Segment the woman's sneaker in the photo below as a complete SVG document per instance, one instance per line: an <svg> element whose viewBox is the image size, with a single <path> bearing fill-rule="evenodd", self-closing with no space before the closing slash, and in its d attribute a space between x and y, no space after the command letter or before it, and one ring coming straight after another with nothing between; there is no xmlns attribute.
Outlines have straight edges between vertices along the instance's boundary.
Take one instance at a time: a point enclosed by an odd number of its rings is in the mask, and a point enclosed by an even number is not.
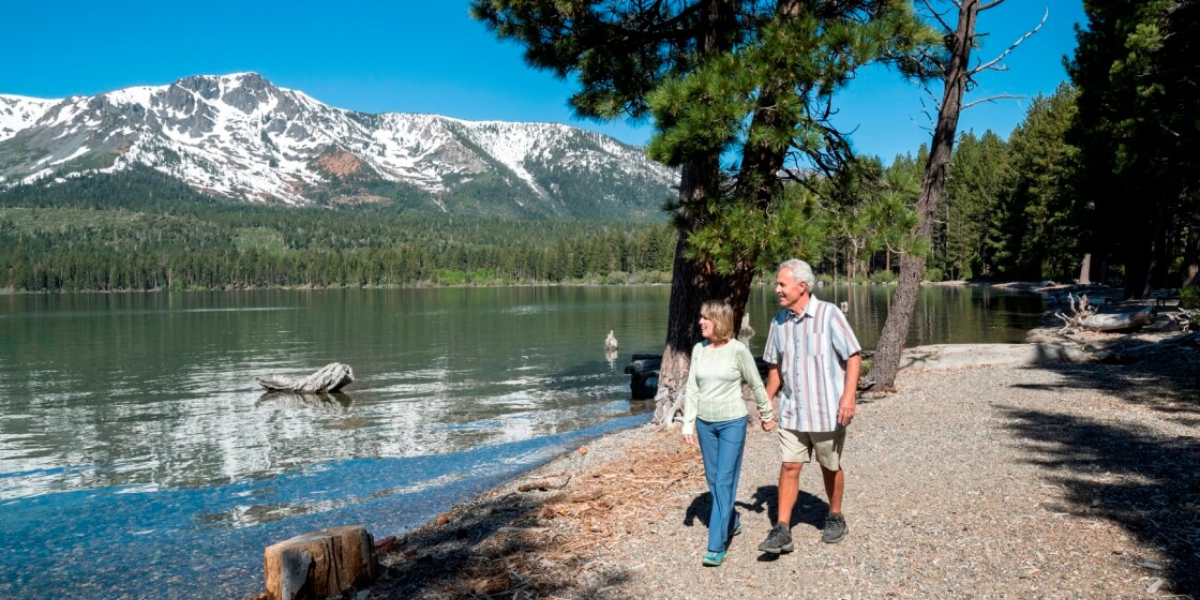
<svg viewBox="0 0 1200 600"><path fill-rule="evenodd" d="M778 554L785 552L791 552L794 548L790 532L786 526L781 523L776 523L768 535L765 541L758 546L758 550L769 553Z"/></svg>
<svg viewBox="0 0 1200 600"><path fill-rule="evenodd" d="M716 567L722 564L726 554L726 552L717 552L707 551L702 558L702 565L710 567Z"/></svg>
<svg viewBox="0 0 1200 600"><path fill-rule="evenodd" d="M842 514L828 514L822 533L822 541L826 543L836 543L842 541L848 532L848 527Z"/></svg>

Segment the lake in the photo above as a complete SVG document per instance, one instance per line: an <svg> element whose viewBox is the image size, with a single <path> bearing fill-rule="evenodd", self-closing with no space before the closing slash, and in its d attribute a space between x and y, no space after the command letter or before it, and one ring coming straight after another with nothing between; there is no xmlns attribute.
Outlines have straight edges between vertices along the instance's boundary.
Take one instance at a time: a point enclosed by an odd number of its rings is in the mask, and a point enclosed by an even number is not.
<svg viewBox="0 0 1200 600"><path fill-rule="evenodd" d="M249 596L262 590L261 551L270 543L322 527L362 522L377 538L410 530L451 506L594 436L649 420L640 402L631 407L625 364L633 352L661 352L669 287L533 287L39 295L0 295L0 545L0 597L43 598L200 598ZM1018 342L1040 321L1040 297L972 287L928 287L922 289L908 344ZM342 394L323 399L262 393L254 378L272 374L301 376L335 361L352 365L358 380ZM874 348L894 286L819 287L822 299L849 302L848 318L866 348ZM747 308L757 334L750 345L759 354L776 302L770 287L755 289ZM611 329L621 344L617 361L605 360L602 341Z"/></svg>

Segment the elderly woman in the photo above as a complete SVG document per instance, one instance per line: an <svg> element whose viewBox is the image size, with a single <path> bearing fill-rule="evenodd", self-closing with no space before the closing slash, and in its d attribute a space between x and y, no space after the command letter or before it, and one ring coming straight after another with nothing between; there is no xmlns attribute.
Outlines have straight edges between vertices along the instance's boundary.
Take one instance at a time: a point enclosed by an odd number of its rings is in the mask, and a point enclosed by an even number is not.
<svg viewBox="0 0 1200 600"><path fill-rule="evenodd" d="M747 383L753 392L766 430L774 429L772 408L750 351L743 343L734 338L733 310L726 302L710 301L703 304L699 324L704 340L693 348L684 401L683 436L688 443L695 444L698 440L712 501L707 550L702 559L704 566L720 566L724 559L730 537L740 533L739 517L733 508L742 461L747 428L747 410L742 394L742 382Z"/></svg>

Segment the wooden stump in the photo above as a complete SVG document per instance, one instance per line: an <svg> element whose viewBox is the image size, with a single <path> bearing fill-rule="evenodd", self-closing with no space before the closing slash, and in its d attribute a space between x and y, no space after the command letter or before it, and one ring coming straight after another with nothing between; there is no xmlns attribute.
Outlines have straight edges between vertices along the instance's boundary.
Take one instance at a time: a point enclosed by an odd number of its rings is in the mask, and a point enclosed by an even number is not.
<svg viewBox="0 0 1200 600"><path fill-rule="evenodd" d="M346 589L369 582L376 576L377 566L372 536L361 526L342 526L298 536L271 546L265 550L264 561L267 592L276 600L311 600L341 596Z"/></svg>

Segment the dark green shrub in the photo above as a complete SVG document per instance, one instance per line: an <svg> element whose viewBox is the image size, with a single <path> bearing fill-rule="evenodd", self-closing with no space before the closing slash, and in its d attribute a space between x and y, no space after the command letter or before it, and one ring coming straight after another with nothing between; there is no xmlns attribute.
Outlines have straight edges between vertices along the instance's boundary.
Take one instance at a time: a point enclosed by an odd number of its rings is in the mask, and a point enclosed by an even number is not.
<svg viewBox="0 0 1200 600"><path fill-rule="evenodd" d="M1179 304L1180 308L1189 309L1200 309L1200 287L1196 286L1191 286L1180 289L1180 299Z"/></svg>
<svg viewBox="0 0 1200 600"><path fill-rule="evenodd" d="M880 284L885 284L896 283L898 277L895 272L888 270L879 270L881 271L876 271L870 274L869 279L871 283Z"/></svg>

